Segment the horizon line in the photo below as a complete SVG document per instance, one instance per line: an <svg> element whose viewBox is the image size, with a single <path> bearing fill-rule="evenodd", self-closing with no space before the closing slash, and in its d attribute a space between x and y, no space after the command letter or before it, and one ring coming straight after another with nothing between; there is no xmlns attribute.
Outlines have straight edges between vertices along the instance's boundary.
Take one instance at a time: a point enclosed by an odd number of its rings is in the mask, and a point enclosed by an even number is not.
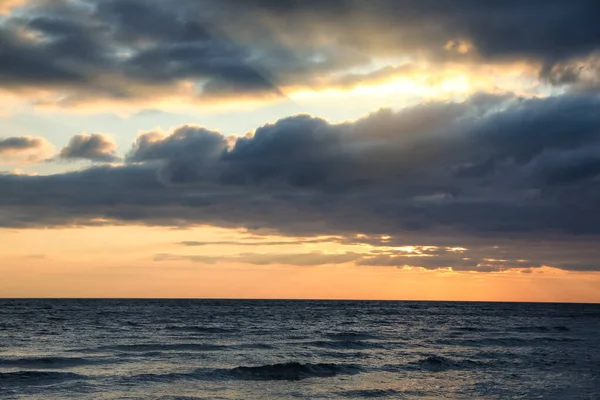
<svg viewBox="0 0 600 400"><path fill-rule="evenodd" d="M559 301L522 301L500 300L437 300L381 299L346 299L342 298L338 299L308 298L238 298L216 297L0 297L0 301L11 300L184 300L207 301L215 300L226 301L296 301L345 302L401 302L408 303L412 302L433 303L487 303L510 304L551 304L596 305L600 305L600 302L581 302Z"/></svg>

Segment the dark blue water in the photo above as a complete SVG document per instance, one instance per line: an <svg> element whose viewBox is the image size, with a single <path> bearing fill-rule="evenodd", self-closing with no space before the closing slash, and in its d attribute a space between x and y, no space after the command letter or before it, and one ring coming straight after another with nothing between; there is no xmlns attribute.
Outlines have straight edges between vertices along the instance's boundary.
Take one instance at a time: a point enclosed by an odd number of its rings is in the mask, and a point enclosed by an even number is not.
<svg viewBox="0 0 600 400"><path fill-rule="evenodd" d="M466 399L600 399L600 305L396 302L190 300L0 300L0 399L344 399L380 398L431 399L447 398Z"/></svg>

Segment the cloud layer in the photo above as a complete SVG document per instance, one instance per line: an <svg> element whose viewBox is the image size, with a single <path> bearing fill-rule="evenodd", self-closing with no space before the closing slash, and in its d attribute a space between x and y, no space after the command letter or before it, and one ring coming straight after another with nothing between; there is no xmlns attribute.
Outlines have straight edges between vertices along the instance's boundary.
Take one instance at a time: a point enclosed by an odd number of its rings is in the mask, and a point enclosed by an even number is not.
<svg viewBox="0 0 600 400"><path fill-rule="evenodd" d="M232 140L216 132L193 126L181 126L167 136L151 132L140 136L127 157L128 164L117 167L96 167L76 172L42 177L2 176L2 207L18 207L22 212L2 215L2 226L61 224L98 218L179 225L209 223L244 226L263 226L285 231L301 231L311 225L324 225L323 229L389 233L405 230L448 229L477 235L498 232L558 232L574 234L598 234L598 188L600 131L599 100L596 96L571 95L555 98L526 100L504 96L477 95L462 103L433 102L395 112L382 110L352 123L333 124L307 115L292 116L258 128L254 134ZM63 207L76 207L67 212Z"/></svg>
<svg viewBox="0 0 600 400"><path fill-rule="evenodd" d="M440 68L448 62L466 66L478 63L502 63L513 60L531 64L547 83L569 86L580 80L598 79L597 64L594 60L600 48L600 33L595 18L600 12L600 7L595 0L563 0L505 1L486 4L473 0L462 0L446 4L427 0L374 0L367 3L354 0L340 0L324 2L290 0L204 1L173 0L167 8L163 1L117 0L55 1L31 0L14 8L0 24L0 82L7 91L44 90L35 94L35 103L71 106L101 99L116 101L142 101L149 98L185 98L190 102L225 99L264 98L282 98L285 92L293 89L337 86L346 87L407 72L406 64L394 65L401 60L411 60L414 69L433 64ZM383 59L397 60L381 64ZM357 68L367 72L352 72ZM581 73L581 64L587 72Z"/></svg>

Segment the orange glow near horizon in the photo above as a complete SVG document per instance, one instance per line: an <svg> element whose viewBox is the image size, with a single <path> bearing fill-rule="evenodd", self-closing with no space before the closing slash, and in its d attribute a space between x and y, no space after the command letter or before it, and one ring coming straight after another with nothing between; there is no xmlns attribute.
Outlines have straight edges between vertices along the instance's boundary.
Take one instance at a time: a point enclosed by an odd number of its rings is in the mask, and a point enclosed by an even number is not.
<svg viewBox="0 0 600 400"><path fill-rule="evenodd" d="M152 258L159 252L191 252L217 256L249 251L235 242L258 241L245 231L206 227L186 230L125 226L69 229L0 230L0 238L5 246L0 261L3 278L0 282L0 297L81 297L104 298L249 298L397 300L516 301L565 302L600 302L600 274L569 272L545 267L530 273L511 272L493 273L430 271L384 267L357 266L352 263L313 266L253 265L237 262L197 263L186 259L157 262ZM277 244L277 252L288 252L300 246L308 250L328 248L336 252L335 246L330 244L294 244L291 238L278 238L292 244ZM215 246L201 246L192 250L181 247L180 241L222 242Z"/></svg>

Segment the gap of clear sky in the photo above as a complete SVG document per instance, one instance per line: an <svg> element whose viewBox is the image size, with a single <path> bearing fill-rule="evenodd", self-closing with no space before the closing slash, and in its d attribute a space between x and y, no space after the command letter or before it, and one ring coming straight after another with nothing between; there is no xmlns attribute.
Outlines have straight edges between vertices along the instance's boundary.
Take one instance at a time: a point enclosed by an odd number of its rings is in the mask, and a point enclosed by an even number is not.
<svg viewBox="0 0 600 400"><path fill-rule="evenodd" d="M600 302L600 33L595 16L600 15L600 2L588 0L482 1L229 0L121 0L0 0L0 297L186 297L459 300Z"/></svg>

